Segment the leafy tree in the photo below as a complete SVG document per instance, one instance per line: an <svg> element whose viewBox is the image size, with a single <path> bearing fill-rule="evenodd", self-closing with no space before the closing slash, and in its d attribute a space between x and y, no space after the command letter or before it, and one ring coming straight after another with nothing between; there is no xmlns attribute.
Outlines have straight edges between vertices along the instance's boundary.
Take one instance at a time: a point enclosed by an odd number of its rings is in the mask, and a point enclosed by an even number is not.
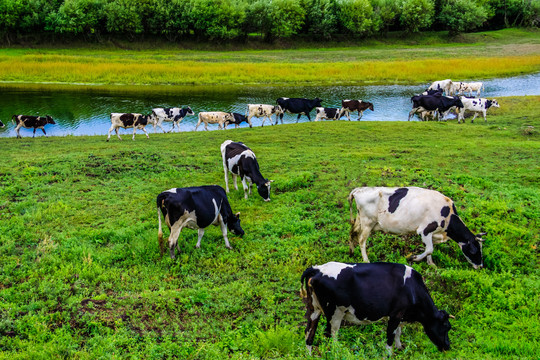
<svg viewBox="0 0 540 360"><path fill-rule="evenodd" d="M147 20L148 22L148 31L153 34L159 35L163 35L170 41L175 41L178 37L183 36L189 33L191 22L189 1L183 0L155 0L153 8Z"/></svg>
<svg viewBox="0 0 540 360"><path fill-rule="evenodd" d="M104 0L66 0L60 7L57 12L54 30L59 33L73 35L83 34L86 35L99 35L104 29L103 25L105 16L104 13Z"/></svg>
<svg viewBox="0 0 540 360"><path fill-rule="evenodd" d="M405 30L409 32L419 32L420 29L427 28L433 23L434 8L434 4L432 0L402 0L401 6L400 23Z"/></svg>
<svg viewBox="0 0 540 360"><path fill-rule="evenodd" d="M263 34L266 41L272 41L276 38L286 38L298 33L305 21L305 10L297 0L258 0L249 5L247 11L249 21L253 23L254 30Z"/></svg>
<svg viewBox="0 0 540 360"><path fill-rule="evenodd" d="M373 12L373 8L369 0L339 0L338 4L339 8L339 18L344 28L350 33L354 35L364 35L372 33L374 29Z"/></svg>
<svg viewBox="0 0 540 360"><path fill-rule="evenodd" d="M104 9L106 16L106 28L108 32L115 34L122 34L127 36L131 39L134 39L135 35L144 33L143 19L148 8L148 1L132 0L114 0L106 4Z"/></svg>
<svg viewBox="0 0 540 360"><path fill-rule="evenodd" d="M311 35L313 35L318 38L330 39L338 30L339 19L338 12L338 6L335 0L308 0L305 4L306 16L305 20L306 32Z"/></svg>
<svg viewBox="0 0 540 360"><path fill-rule="evenodd" d="M191 8L190 15L192 24L196 35L205 37L211 39L230 39L238 37L240 35L245 17L244 4L229 0L191 0Z"/></svg>
<svg viewBox="0 0 540 360"><path fill-rule="evenodd" d="M467 0L447 0L442 6L439 16L440 22L445 25L448 30L450 35L455 35L464 32L471 31L482 25L488 18L488 9L480 4Z"/></svg>
<svg viewBox="0 0 540 360"><path fill-rule="evenodd" d="M532 27L540 27L540 0L529 0L525 1L524 14L522 25Z"/></svg>
<svg viewBox="0 0 540 360"><path fill-rule="evenodd" d="M374 29L381 30L386 33L392 25L394 25L398 15L398 8L399 6L397 2L393 0L371 0L374 12Z"/></svg>

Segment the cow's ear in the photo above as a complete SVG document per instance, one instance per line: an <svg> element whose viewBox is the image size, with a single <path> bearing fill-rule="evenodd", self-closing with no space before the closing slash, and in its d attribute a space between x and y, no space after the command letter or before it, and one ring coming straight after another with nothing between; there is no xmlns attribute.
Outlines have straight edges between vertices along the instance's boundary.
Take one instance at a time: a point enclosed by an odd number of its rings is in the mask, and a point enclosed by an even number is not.
<svg viewBox="0 0 540 360"><path fill-rule="evenodd" d="M238 218L240 218L240 212L238 212L234 215Z"/></svg>

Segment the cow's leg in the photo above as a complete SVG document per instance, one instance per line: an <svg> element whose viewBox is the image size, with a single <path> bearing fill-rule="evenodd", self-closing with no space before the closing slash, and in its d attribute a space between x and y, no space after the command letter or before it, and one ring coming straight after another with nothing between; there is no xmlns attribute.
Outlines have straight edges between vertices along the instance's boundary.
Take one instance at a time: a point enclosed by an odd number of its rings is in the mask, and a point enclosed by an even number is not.
<svg viewBox="0 0 540 360"><path fill-rule="evenodd" d="M372 228L372 226L364 226L364 227L361 232L358 240L360 248L361 248L362 257L364 262L368 263L370 262L368 257L367 254L366 248L367 240L371 232Z"/></svg>
<svg viewBox="0 0 540 360"><path fill-rule="evenodd" d="M119 134L118 127L114 129L118 138L120 139L118 140L122 140L122 139Z"/></svg>
<svg viewBox="0 0 540 360"><path fill-rule="evenodd" d="M148 133L145 128L146 127L142 127L141 129L145 134L147 138L148 140L149 138L149 137Z"/></svg>
<svg viewBox="0 0 540 360"><path fill-rule="evenodd" d="M197 249L200 248L201 241L203 236L205 232L205 229L203 228L199 228L198 231L198 240L196 246Z"/></svg>
<svg viewBox="0 0 540 360"><path fill-rule="evenodd" d="M245 200L246 199L248 199L248 187L247 182L245 176L242 177L242 182L244 193ZM235 184L236 186L236 183Z"/></svg>
<svg viewBox="0 0 540 360"><path fill-rule="evenodd" d="M34 128L33 133L33 137L35 137L36 129L38 128Z"/></svg>
<svg viewBox="0 0 540 360"><path fill-rule="evenodd" d="M231 249L233 249L232 248L228 240L227 233L227 226L223 220L221 213L218 218L220 226L225 243L226 248Z"/></svg>
<svg viewBox="0 0 540 360"><path fill-rule="evenodd" d="M202 121L200 117L199 118L198 122L195 127L195 131L197 131L197 130L200 125Z"/></svg>
<svg viewBox="0 0 540 360"><path fill-rule="evenodd" d="M414 108L409 112L408 121L410 121L410 118L417 112L418 108Z"/></svg>
<svg viewBox="0 0 540 360"><path fill-rule="evenodd" d="M395 333L394 338L394 342L396 349L401 350L404 348L401 343L400 338L402 330L402 324L400 323L394 332Z"/></svg>
<svg viewBox="0 0 540 360"><path fill-rule="evenodd" d="M478 112L475 112L473 117L471 121L471 123L473 123L475 118L478 116Z"/></svg>
<svg viewBox="0 0 540 360"><path fill-rule="evenodd" d="M239 176L233 173L232 175L233 177L233 181L235 190L238 190L237 181L237 177Z"/></svg>
<svg viewBox="0 0 540 360"><path fill-rule="evenodd" d="M229 188L228 179L229 181L228 175L228 171L226 163L223 163L224 171L225 182L226 188L226 192L229 193Z"/></svg>
<svg viewBox="0 0 540 360"><path fill-rule="evenodd" d="M185 223L178 220L179 221L175 222L171 228L169 237L168 242L170 254L171 259L175 259L175 247L177 246L178 238L184 224Z"/></svg>
<svg viewBox="0 0 540 360"><path fill-rule="evenodd" d="M320 317L322 313L319 309L314 309L312 310L308 308L306 315L308 321L307 326L305 332L305 340L307 349L310 355L311 355L312 346L314 338ZM311 302L311 299L306 300Z"/></svg>
<svg viewBox="0 0 540 360"><path fill-rule="evenodd" d="M433 244L438 244L446 242L449 239L447 235L445 234L432 234Z"/></svg>
<svg viewBox="0 0 540 360"><path fill-rule="evenodd" d="M137 129L135 126L133 129L133 133L132 140L135 140L135 134Z"/></svg>
<svg viewBox="0 0 540 360"><path fill-rule="evenodd" d="M298 123L299 120L301 116L301 114L298 114L296 123Z"/></svg>
<svg viewBox="0 0 540 360"><path fill-rule="evenodd" d="M387 340L386 347L390 354L392 354L392 346L397 333L397 329L400 328L400 320L396 318L391 317L388 322L387 331ZM400 331L401 334L401 328L399 331Z"/></svg>
<svg viewBox="0 0 540 360"><path fill-rule="evenodd" d="M310 114L309 111L306 115L309 121L311 122Z"/></svg>
<svg viewBox="0 0 540 360"><path fill-rule="evenodd" d="M345 314L345 312L344 311L339 309L340 308L336 308L333 315L331 317L328 322L330 324L331 330L331 336L336 340L337 338L339 329Z"/></svg>
<svg viewBox="0 0 540 360"><path fill-rule="evenodd" d="M205 130L208 131L209 131L207 125L208 127L208 123L207 122L203 123L205 124Z"/></svg>
<svg viewBox="0 0 540 360"><path fill-rule="evenodd" d="M375 225L370 223L366 224L362 224L361 219L359 214L352 226L351 230L349 248L350 246L350 256L352 256L354 252L354 245L355 237L357 237L359 245L361 250L363 261L369 263L369 259L367 255L366 248L367 240L374 226Z"/></svg>
<svg viewBox="0 0 540 360"><path fill-rule="evenodd" d="M41 129L43 132L46 137L46 132L44 128L41 128ZM484 117L485 119L485 116Z"/></svg>
<svg viewBox="0 0 540 360"><path fill-rule="evenodd" d="M410 257L412 258L410 259L416 262L423 260L426 256L431 255L433 251L433 243L432 239L433 233L429 232L426 236L424 233L424 229L419 229L417 232L421 235L423 243L425 244L425 250L422 254ZM433 262L429 263L429 258L428 261L429 265L435 265Z"/></svg>
<svg viewBox="0 0 540 360"><path fill-rule="evenodd" d="M487 122L486 116L486 112L484 109L483 113L483 117L485 122Z"/></svg>
<svg viewBox="0 0 540 360"><path fill-rule="evenodd" d="M15 130L17 134L16 138L22 138L22 136L20 134L20 129L22 125L21 124L23 123L18 123L15 129Z"/></svg>
<svg viewBox="0 0 540 360"><path fill-rule="evenodd" d="M361 119L363 115L363 111L360 111L359 109L358 113L358 117L359 115L358 120L359 122L360 120Z"/></svg>
<svg viewBox="0 0 540 360"><path fill-rule="evenodd" d="M164 132L162 133L166 133L166 132L162 126L163 122L163 121L160 122L156 125Z"/></svg>

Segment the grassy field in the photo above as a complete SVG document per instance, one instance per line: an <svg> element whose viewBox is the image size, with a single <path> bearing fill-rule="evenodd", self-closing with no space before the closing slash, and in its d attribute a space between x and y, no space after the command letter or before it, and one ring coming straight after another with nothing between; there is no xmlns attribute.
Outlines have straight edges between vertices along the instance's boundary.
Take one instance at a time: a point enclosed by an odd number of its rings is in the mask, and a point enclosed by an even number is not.
<svg viewBox="0 0 540 360"><path fill-rule="evenodd" d="M449 352L439 353L418 325L405 325L402 340L407 349L395 353L395 358L457 359L538 359L540 324L538 249L540 221L540 161L540 97L500 98L501 107L488 116L488 123L354 122L341 121L296 124L259 128L173 134L138 135L135 140L105 142L105 137L80 137L4 139L0 141L0 278L0 357L14 359L41 358L99 359L104 358L169 358L196 359L307 358L304 343L304 308L299 293L301 272L310 265L333 261L355 262L362 259L358 248L353 258L348 255L349 212L346 196L356 186L418 186L436 189L453 198L464 221L475 232L486 231L484 250L485 269L473 271L455 242L436 245L433 258L438 267L433 269L424 262L412 265L423 275L437 306L455 315ZM181 253L175 262L158 254L155 196L168 188L209 184L224 185L219 146L226 138L245 142L258 156L263 175L274 180L270 204L255 195L244 201L242 191L233 191L228 195L234 212L241 211L245 237L229 236L233 250L226 250L218 228L207 229L200 249L195 249L196 231L186 230L180 236ZM337 344L322 336L323 320L315 339L314 356L326 359L385 358L385 323L342 327ZM423 251L419 237L399 237L375 233L368 240L369 259L405 263L406 254Z"/></svg>
<svg viewBox="0 0 540 360"><path fill-rule="evenodd" d="M14 47L0 49L0 87L16 87L30 84L141 85L192 85L263 84L267 85L284 84L416 84L444 78L479 79L511 76L535 72L540 69L540 32L514 29L500 31L468 34L456 39L448 39L437 33L408 38L392 37L355 43L321 44L309 43L291 48L258 49L238 50L232 45L216 45L212 50L205 50L208 45L200 45L194 50L163 43L147 43L123 44L121 48L107 44L79 47L73 45L62 47L36 47L32 48ZM117 91L125 91L123 87L117 87Z"/></svg>

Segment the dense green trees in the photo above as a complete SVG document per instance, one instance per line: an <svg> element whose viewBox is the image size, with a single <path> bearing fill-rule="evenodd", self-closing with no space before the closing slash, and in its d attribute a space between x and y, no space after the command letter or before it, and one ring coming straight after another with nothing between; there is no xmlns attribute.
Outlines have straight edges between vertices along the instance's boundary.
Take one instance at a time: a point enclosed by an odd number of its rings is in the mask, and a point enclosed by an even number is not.
<svg viewBox="0 0 540 360"><path fill-rule="evenodd" d="M330 39L341 36L361 37L394 30L417 32L424 29L438 30L445 29L452 34L484 28L493 29L514 26L540 26L540 0L310 0L0 0L0 41L7 44L21 39L38 41L42 38L99 40L106 36L119 36L134 40L146 36L159 36L171 41L190 39L214 40L245 39L250 34L258 35L268 41L295 36L308 36L314 39Z"/></svg>

